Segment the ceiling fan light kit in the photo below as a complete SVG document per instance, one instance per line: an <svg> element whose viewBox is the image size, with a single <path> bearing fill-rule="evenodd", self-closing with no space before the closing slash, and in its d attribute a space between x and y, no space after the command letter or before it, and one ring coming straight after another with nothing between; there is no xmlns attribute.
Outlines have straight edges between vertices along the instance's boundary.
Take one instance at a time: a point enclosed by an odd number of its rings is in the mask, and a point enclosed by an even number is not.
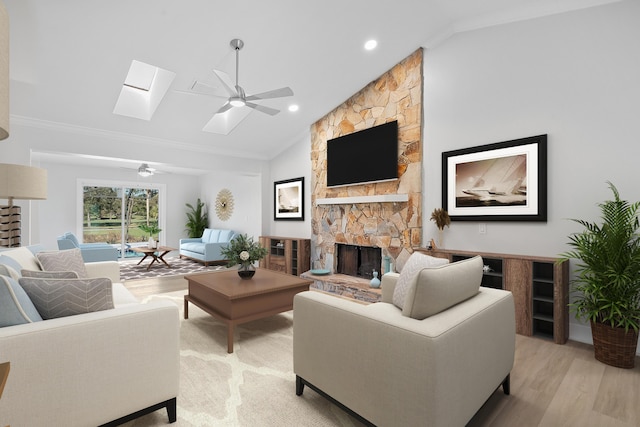
<svg viewBox="0 0 640 427"><path fill-rule="evenodd" d="M148 177L153 175L154 173L154 171L145 163L143 163L138 169L138 175L140 175L142 177Z"/></svg>

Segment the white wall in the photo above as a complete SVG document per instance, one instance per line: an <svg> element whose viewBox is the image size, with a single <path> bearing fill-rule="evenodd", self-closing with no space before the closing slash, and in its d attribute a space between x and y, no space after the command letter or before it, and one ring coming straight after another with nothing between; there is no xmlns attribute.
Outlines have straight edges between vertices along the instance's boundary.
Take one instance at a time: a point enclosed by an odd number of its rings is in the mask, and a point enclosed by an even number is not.
<svg viewBox="0 0 640 427"><path fill-rule="evenodd" d="M178 242L180 238L186 237L185 227L187 210L185 203L194 203L199 195L200 186L199 177L195 176L168 174L157 174L147 178L139 177L136 172L109 168L101 168L55 163L43 163L39 165L47 170L49 184L47 200L39 201L39 214L40 234L39 242L49 249L57 249L56 237L68 231L79 233L78 227L80 223L78 208L81 198L78 192L79 181L88 180L98 180L119 185L123 183L130 184L163 184L165 188L165 217L161 219L161 243L171 247L178 247ZM80 239L82 234L77 234Z"/></svg>
<svg viewBox="0 0 640 427"><path fill-rule="evenodd" d="M435 207L441 207L441 152L541 134L548 134L548 219L546 223L522 222L486 222L487 234L479 234L479 222L455 222L444 232L445 248L554 257L567 249L567 235L580 229L567 218L597 219L599 212L595 204L611 196L605 181L611 180L626 199L640 200L637 165L640 154L640 83L640 58L638 47L640 36L640 4L632 0L589 9L456 34L438 45L425 51L423 190L423 243L436 236L436 227L428 218ZM310 143L301 141L297 150L288 152L271 161L271 174L274 179L293 177L293 170L308 162ZM583 342L592 342L589 328L572 318L569 338ZM271 230L281 230L281 224L271 221Z"/></svg>
<svg viewBox="0 0 640 427"><path fill-rule="evenodd" d="M299 137L299 141L297 142L271 161L269 165L270 177L263 190L263 194L267 195L263 205L264 212L263 217L263 223L267 225L264 229L264 235L270 235L286 237L311 238L311 161L310 152L311 144L310 131ZM274 182L301 177L304 177L304 221L274 220Z"/></svg>
<svg viewBox="0 0 640 427"><path fill-rule="evenodd" d="M163 163L199 170L213 171L211 176L182 175L177 173L153 175L149 181L167 184L167 211L166 226L163 230L165 242L170 246L177 247L179 238L185 237L186 203L194 204L199 196L210 204L215 198L219 189L225 186L234 192L236 207L235 213L230 223L233 227L257 236L261 233L262 201L260 191L268 162L249 159L241 159L200 152L194 152L187 147L175 147L163 141L54 124L40 123L12 117L10 138L0 143L0 162L31 165L31 151L73 153ZM42 166L48 169L48 198L43 201L16 201L23 209L23 244L40 243L51 249L57 248L55 237L67 231L76 230L76 191L78 179L106 179L116 181L132 181L141 180L133 170L123 170L119 168L98 168L80 164L49 163ZM210 226L223 226L217 219L210 208Z"/></svg>
<svg viewBox="0 0 640 427"><path fill-rule="evenodd" d="M631 1L458 34L425 53L425 76L424 233L424 240L436 235L436 227L428 218L433 209L441 206L441 152L541 134L548 134L548 223L487 223L487 234L479 234L477 222L454 222L443 234L446 248L548 256L555 256L568 249L566 236L580 228L566 218L598 219L596 203L611 196L605 181L611 180L627 200L640 200L637 166L640 155L640 92L639 77L640 4ZM589 329L572 320L570 338L587 342L591 339Z"/></svg>
<svg viewBox="0 0 640 427"><path fill-rule="evenodd" d="M262 216L263 196L261 192L262 188L262 174L250 173L242 174L226 172L213 172L202 178L201 193L200 197L206 204L208 209L209 227L216 228L231 229L237 232L253 237L256 242L261 234L262 226ZM234 207L231 217L224 222L217 217L215 210L215 201L219 191L225 188L232 193L234 200Z"/></svg>

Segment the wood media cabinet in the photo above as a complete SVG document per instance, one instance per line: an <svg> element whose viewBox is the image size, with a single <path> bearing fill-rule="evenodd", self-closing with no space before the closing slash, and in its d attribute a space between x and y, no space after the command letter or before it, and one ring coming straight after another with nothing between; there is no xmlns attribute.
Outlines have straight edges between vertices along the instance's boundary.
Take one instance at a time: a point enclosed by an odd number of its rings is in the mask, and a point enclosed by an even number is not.
<svg viewBox="0 0 640 427"><path fill-rule="evenodd" d="M485 267L482 282L482 286L504 289L512 292L514 297L516 322L516 333L527 336L535 335L551 338L558 344L565 344L569 335L569 262L558 262L556 258L503 254L437 249L415 248L414 250L433 256L448 259L453 262L478 255L482 256Z"/></svg>
<svg viewBox="0 0 640 427"><path fill-rule="evenodd" d="M272 236L260 236L259 241L262 247L266 248L268 252L266 256L258 263L260 267L293 275L298 276L310 269L310 239L293 238Z"/></svg>

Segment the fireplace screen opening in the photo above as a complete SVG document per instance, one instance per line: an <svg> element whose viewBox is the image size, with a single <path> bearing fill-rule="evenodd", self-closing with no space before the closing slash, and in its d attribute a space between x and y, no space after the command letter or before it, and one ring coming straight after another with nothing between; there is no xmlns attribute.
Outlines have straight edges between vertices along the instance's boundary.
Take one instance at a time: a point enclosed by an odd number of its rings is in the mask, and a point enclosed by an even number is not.
<svg viewBox="0 0 640 427"><path fill-rule="evenodd" d="M341 244L337 244L337 264L336 273L369 279L373 278L373 270L380 272L382 261L382 252L380 248L374 247Z"/></svg>

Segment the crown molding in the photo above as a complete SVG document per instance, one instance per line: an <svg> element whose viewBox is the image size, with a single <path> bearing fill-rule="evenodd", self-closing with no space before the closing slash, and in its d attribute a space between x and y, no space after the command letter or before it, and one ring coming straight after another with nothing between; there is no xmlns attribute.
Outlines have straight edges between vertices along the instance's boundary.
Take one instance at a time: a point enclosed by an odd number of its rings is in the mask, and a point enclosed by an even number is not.
<svg viewBox="0 0 640 427"><path fill-rule="evenodd" d="M54 132L66 133L91 137L102 138L129 143L146 145L157 149L159 147L191 151L197 153L201 153L228 156L228 157L249 158L256 160L270 160L264 156L256 155L250 152L248 156L245 151L237 151L221 149L213 147L187 143L185 142L153 137L144 136L95 128L81 126L58 122L50 121L17 115L11 115L11 124L24 127L37 129Z"/></svg>

